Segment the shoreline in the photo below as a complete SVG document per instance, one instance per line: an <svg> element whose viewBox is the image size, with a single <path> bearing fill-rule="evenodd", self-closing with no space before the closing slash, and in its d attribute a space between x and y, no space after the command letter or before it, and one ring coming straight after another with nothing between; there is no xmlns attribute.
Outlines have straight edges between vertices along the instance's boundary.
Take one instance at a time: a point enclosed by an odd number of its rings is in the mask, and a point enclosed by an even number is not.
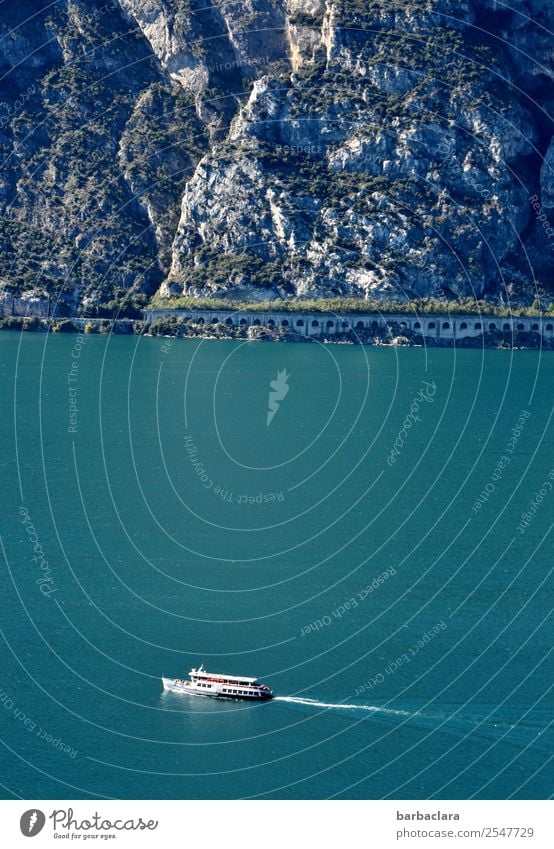
<svg viewBox="0 0 554 849"><path fill-rule="evenodd" d="M174 317L166 320L158 319L151 322L138 319L116 319L46 318L15 316L0 318L0 330L10 330L18 332L53 333L93 335L138 335L153 339L158 338L177 340L201 339L205 341L237 341L334 344L339 345L362 345L370 347L437 348L507 350L554 350L554 336L534 331L513 329L488 331L484 329L480 332L460 337L452 336L437 337L403 327L391 327L390 323L378 328L349 327L346 332L324 333L299 333L290 328L274 327L259 324L246 327L229 327L221 323L207 324L179 321Z"/></svg>

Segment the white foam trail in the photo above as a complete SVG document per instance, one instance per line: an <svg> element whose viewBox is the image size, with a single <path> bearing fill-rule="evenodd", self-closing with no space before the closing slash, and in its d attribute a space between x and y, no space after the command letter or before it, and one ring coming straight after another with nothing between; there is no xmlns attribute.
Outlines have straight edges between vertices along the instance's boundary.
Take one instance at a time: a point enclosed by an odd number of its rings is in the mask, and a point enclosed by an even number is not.
<svg viewBox="0 0 554 849"><path fill-rule="evenodd" d="M503 722L489 723L485 720L481 727L475 728L479 723L479 719L462 716L450 716L443 711L433 714L423 713L417 710L409 711L364 704L328 703L319 700L301 697L274 697L273 701L277 701L307 706L315 708L357 711L392 717L408 717L425 728L440 726L444 732L459 734L473 734L486 739L496 739L502 735L505 742L520 746L530 742L524 733L526 729L520 729L514 725ZM532 729L532 735L531 741L535 745L541 734ZM547 751L539 742L538 748ZM516 731L516 739L512 735L512 731Z"/></svg>
<svg viewBox="0 0 554 849"><path fill-rule="evenodd" d="M353 710L377 713L381 713L398 716L412 716L413 714L408 711L396 710L372 705L356 704L334 703L327 703L314 699L298 697L276 697L272 700L321 708L326 708L348 710Z"/></svg>

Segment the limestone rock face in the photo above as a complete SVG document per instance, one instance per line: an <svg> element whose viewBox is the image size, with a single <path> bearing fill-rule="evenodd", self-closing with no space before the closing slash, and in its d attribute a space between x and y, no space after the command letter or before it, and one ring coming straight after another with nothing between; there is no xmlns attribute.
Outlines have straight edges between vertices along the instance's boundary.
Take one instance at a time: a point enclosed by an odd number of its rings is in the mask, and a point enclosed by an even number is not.
<svg viewBox="0 0 554 849"><path fill-rule="evenodd" d="M175 239L170 278L192 294L242 295L246 286L286 292L290 296L343 296L389 298L499 296L506 285L503 275L520 275L512 256L519 235L533 225L528 197L539 178L540 162L532 166L538 147L544 143L543 130L525 101L502 77L510 63L507 53L475 40L477 17L485 11L475 3L371 3L341 2L302 4L296 0L287 6L292 74L259 79L231 125L227 139L200 164L183 197L181 220Z"/></svg>
<svg viewBox="0 0 554 849"><path fill-rule="evenodd" d="M550 209L554 209L554 142L551 142L543 162L541 170L541 188L542 202L544 206Z"/></svg>
<svg viewBox="0 0 554 849"><path fill-rule="evenodd" d="M8 309L53 302L61 311L103 315L115 309L136 310L155 292L246 299L341 296L389 299L480 297L526 303L553 299L554 155L552 116L554 105L554 0L522 0L517 6L489 0L315 0L153 0L20 0L0 5L0 69L4 80L0 109L0 278Z"/></svg>

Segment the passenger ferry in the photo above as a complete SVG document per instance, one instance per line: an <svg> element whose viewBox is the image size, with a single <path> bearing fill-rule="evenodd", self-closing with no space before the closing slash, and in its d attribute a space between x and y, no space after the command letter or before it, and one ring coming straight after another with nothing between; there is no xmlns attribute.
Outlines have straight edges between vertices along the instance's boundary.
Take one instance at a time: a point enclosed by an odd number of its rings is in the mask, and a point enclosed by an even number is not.
<svg viewBox="0 0 554 849"><path fill-rule="evenodd" d="M209 673L202 665L198 668L193 668L189 674L189 680L181 679L170 679L162 677L164 690L180 693L185 693L220 698L258 700L270 700L274 695L267 685L258 682L256 678Z"/></svg>

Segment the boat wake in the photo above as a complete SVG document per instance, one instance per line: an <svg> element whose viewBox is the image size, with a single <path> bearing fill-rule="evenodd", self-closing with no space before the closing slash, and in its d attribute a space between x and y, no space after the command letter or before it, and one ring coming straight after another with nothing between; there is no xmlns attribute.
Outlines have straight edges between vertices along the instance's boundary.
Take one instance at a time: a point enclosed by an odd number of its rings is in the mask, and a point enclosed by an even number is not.
<svg viewBox="0 0 554 849"><path fill-rule="evenodd" d="M384 715L409 717L413 714L408 711L382 707L374 705L335 703L330 703L308 698L279 696L273 698L273 702L284 702L326 709L335 709L355 711L361 711L384 714Z"/></svg>
<svg viewBox="0 0 554 849"><path fill-rule="evenodd" d="M429 710L421 710L415 705L407 709L392 708L376 705L357 703L328 702L310 698L291 696L276 696L273 701L316 709L371 714L376 720L390 724L415 724L423 730L453 733L459 736L473 735L494 741L499 739L520 747L530 745L546 751L552 741L552 732L550 720L543 716L535 722L529 717L524 718L518 711L503 711L501 716L492 708L481 707L461 712L457 706L444 706Z"/></svg>

